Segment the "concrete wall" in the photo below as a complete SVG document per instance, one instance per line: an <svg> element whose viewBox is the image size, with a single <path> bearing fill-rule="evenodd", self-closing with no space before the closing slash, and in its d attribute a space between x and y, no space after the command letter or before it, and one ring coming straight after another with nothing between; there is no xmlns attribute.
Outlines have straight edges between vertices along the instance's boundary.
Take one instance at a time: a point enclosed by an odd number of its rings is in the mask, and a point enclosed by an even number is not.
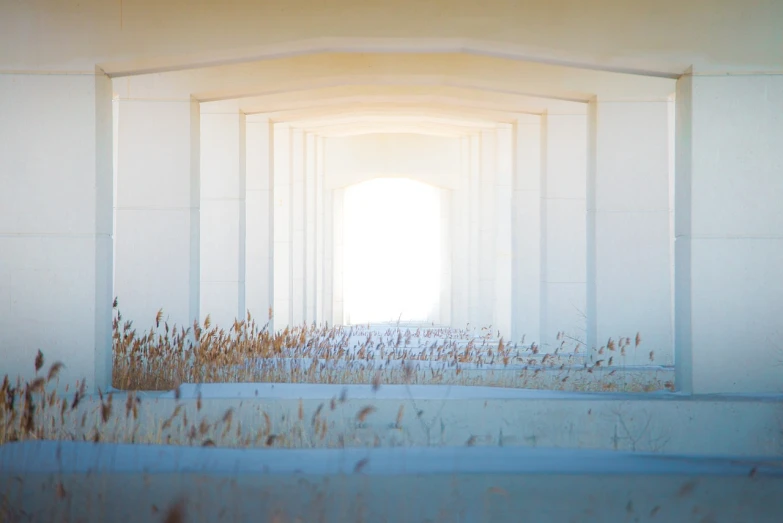
<svg viewBox="0 0 783 523"><path fill-rule="evenodd" d="M643 361L628 361L629 364L643 364L649 360L648 351L653 351L656 362L669 365L674 363L671 282L673 275L671 260L669 144L669 101L621 102L605 102L597 100L590 103L589 120L589 170L587 188L588 207L587 256L588 270L587 329L588 347L595 348L605 346L610 338L633 337L640 332L645 348Z"/></svg>
<svg viewBox="0 0 783 523"><path fill-rule="evenodd" d="M245 115L237 112L210 111L210 104L202 104L200 127L201 131L200 236L200 308L202 316L209 314L213 323L229 328L237 318L242 319L246 313L246 174L246 126Z"/></svg>
<svg viewBox="0 0 783 523"><path fill-rule="evenodd" d="M119 141L117 179L115 293L121 300L121 309L125 318L134 322L143 329L153 321L158 310L162 307L165 319L180 326L189 325L199 317L200 269L200 153L200 119L199 104L192 100L161 101L147 98L129 98L122 92L119 102Z"/></svg>
<svg viewBox="0 0 783 523"><path fill-rule="evenodd" d="M542 118L542 151L543 158L541 188L541 242L540 335L543 348L548 351L554 351L560 343L556 338L560 330L584 343L586 339L586 184L587 154L586 137L587 127L585 114L569 115L547 115Z"/></svg>
<svg viewBox="0 0 783 523"><path fill-rule="evenodd" d="M0 373L30 379L34 374L34 359L39 349L43 351L46 362L62 361L67 365L62 374L63 384L86 378L89 389L108 386L111 372L112 227L113 178L112 173L112 97L110 80L100 72L90 74L63 76L27 74L0 74L0 251ZM36 116L44 113L52 120L44 124Z"/></svg>
<svg viewBox="0 0 783 523"><path fill-rule="evenodd" d="M783 214L780 202L783 195L783 178L780 174L783 163L783 128L780 117L783 107L783 75L733 77L701 76L686 75L678 81L676 97L675 268L675 350L678 386L687 392L750 391L781 391L780 363L783 359L780 337L783 306L783 280L780 269L783 258Z"/></svg>
<svg viewBox="0 0 783 523"><path fill-rule="evenodd" d="M274 304L273 289L274 283L273 278L274 248L273 227L274 195L273 134L272 125L267 118L251 117L246 118L246 233L245 292L247 309L262 325L268 320L269 310Z"/></svg>
<svg viewBox="0 0 783 523"><path fill-rule="evenodd" d="M513 188L513 228L514 232L512 242L513 255L512 278L512 329L511 336L514 341L519 341L524 337L526 342L540 341L541 314L540 307L541 285L540 281L541 261L541 240L542 226L541 222L542 150L542 116L524 115L517 120L514 137L515 141Z"/></svg>

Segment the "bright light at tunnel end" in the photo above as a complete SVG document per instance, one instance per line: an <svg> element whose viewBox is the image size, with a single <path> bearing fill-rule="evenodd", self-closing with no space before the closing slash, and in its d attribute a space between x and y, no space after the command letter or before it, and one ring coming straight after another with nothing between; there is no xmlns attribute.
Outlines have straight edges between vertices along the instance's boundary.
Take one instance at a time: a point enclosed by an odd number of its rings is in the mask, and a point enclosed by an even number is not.
<svg viewBox="0 0 783 523"><path fill-rule="evenodd" d="M439 303L440 291L441 241L440 188L404 178L380 178L347 187L344 197L344 270L345 318L347 323L355 324L403 321L408 322L426 322L437 321L434 316Z"/></svg>

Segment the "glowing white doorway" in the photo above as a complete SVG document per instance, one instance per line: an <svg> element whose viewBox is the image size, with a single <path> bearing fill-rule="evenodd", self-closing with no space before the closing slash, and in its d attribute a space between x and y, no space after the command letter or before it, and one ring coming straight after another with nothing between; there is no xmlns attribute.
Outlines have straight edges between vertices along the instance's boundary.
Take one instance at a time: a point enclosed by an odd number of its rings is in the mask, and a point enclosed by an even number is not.
<svg viewBox="0 0 783 523"><path fill-rule="evenodd" d="M431 321L440 299L441 229L440 189L414 180L384 178L365 182L346 188L344 196L344 290L346 323L353 324L396 321L417 322Z"/></svg>

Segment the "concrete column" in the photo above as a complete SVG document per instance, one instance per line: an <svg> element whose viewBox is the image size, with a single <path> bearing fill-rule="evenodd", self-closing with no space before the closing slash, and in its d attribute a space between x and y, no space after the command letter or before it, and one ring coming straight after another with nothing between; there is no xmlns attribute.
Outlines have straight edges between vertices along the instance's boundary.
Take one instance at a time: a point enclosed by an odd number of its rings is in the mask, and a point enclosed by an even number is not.
<svg viewBox="0 0 783 523"><path fill-rule="evenodd" d="M588 105L589 156L587 192L587 342L589 347L596 348L606 344L609 338L632 337L639 331L644 341L643 350L629 351L624 362L630 364L649 363L649 351L654 351L656 363L673 364L673 326L671 292L672 275L669 200L669 101L625 102L603 102L597 99Z"/></svg>
<svg viewBox="0 0 783 523"><path fill-rule="evenodd" d="M495 300L495 247L497 235L495 182L497 165L497 137L495 131L482 131L480 139L480 163L479 212L480 228L478 241L479 257L478 322L480 327L494 326Z"/></svg>
<svg viewBox="0 0 783 523"><path fill-rule="evenodd" d="M676 384L681 391L692 393L745 392L772 392L781 390L783 283L780 273L783 262L783 186L783 124L783 75L713 76L694 76L687 74L677 81L676 100L675 259L675 340Z"/></svg>
<svg viewBox="0 0 783 523"><path fill-rule="evenodd" d="M209 314L213 323L226 329L230 328L235 319L244 319L246 312L245 281L246 195L246 123L244 114L217 109L213 114L206 105L202 107L201 120L201 231L200 241L201 263L201 278L200 307L202 316Z"/></svg>
<svg viewBox="0 0 783 523"><path fill-rule="evenodd" d="M335 249L334 228L334 191L325 188L323 196L324 213L323 270L323 309L324 321L328 322L333 325L340 322L335 318L334 299L334 253Z"/></svg>
<svg viewBox="0 0 783 523"><path fill-rule="evenodd" d="M291 132L290 127L284 124L273 124L273 169L274 199L275 203L273 217L274 241L273 245L274 257L273 269L274 323L276 329L281 329L290 324L292 315L292 301L291 240L292 236L291 211L292 182L291 173Z"/></svg>
<svg viewBox="0 0 783 523"><path fill-rule="evenodd" d="M493 330L500 333L508 341L511 335L512 309L512 240L513 164L514 153L513 144L513 130L510 124L503 124L496 132L496 156L497 160L494 184L494 206L496 234L495 238L494 283L494 293Z"/></svg>
<svg viewBox="0 0 783 523"><path fill-rule="evenodd" d="M451 209L454 191L447 189L440 189L440 243L441 247L440 252L440 259L441 263L440 272L440 297L437 306L438 307L437 314L432 321L441 325L451 325L452 307L452 262L451 251L452 226L451 219L453 214Z"/></svg>
<svg viewBox="0 0 783 523"><path fill-rule="evenodd" d="M299 129L293 129L291 136L291 233L291 277L292 281L291 306L291 324L300 325L305 321L306 308L305 269L306 265L305 204L305 143L304 132Z"/></svg>
<svg viewBox="0 0 783 523"><path fill-rule="evenodd" d="M557 331L585 342L586 278L586 173L587 159L586 134L587 128L585 115L551 115L542 116L542 127L544 163L542 171L541 194L541 323L540 334L543 350L553 351L560 342L556 341Z"/></svg>
<svg viewBox="0 0 783 523"><path fill-rule="evenodd" d="M324 160L324 139L316 136L315 152L316 185L315 194L316 230L315 241L316 245L315 266L316 311L315 320L319 324L330 318L326 315L325 286L325 228L326 215L325 211Z"/></svg>
<svg viewBox="0 0 783 523"><path fill-rule="evenodd" d="M305 137L305 159L304 188L305 232L304 236L305 242L305 321L309 323L317 322L317 283L316 262L317 240L316 232L317 216L316 202L317 182L317 161L316 136L308 133Z"/></svg>
<svg viewBox="0 0 783 523"><path fill-rule="evenodd" d="M274 304L274 275L272 270L274 262L273 237L274 184L273 134L272 125L268 118L249 116L246 123L246 247L245 278L246 306L255 319L263 325L268 319L269 310Z"/></svg>
<svg viewBox="0 0 783 523"><path fill-rule="evenodd" d="M345 324L343 278L344 264L343 218L344 202L344 188L339 188L332 191L332 204L333 220L332 224L333 246L332 256L333 272L332 286L333 300L333 323L340 325Z"/></svg>
<svg viewBox="0 0 783 523"><path fill-rule="evenodd" d="M470 231L469 238L468 297L469 309L468 320L472 328L480 328L484 319L481 314L480 297L480 265L481 209L481 138L478 134L470 138L470 149L469 160L470 164L469 181L469 225Z"/></svg>
<svg viewBox="0 0 783 523"><path fill-rule="evenodd" d="M190 326L199 316L200 264L199 254L200 156L199 151L200 115L198 102L192 100L172 101L121 99L119 105L118 171L117 178L115 290L125 319L134 321L137 328L144 330L153 323L157 311L162 308L169 324Z"/></svg>
<svg viewBox="0 0 783 523"><path fill-rule="evenodd" d="M515 135L515 152L513 190L512 293L512 329L511 336L514 341L519 341L524 337L526 343L540 340L540 290L541 248L541 116L521 115L516 122Z"/></svg>
<svg viewBox="0 0 783 523"><path fill-rule="evenodd" d="M0 75L0 116L0 230L0 346L2 350L2 373L29 379L34 377L33 361L39 348L44 352L46 369L57 360L67 365L60 373L60 390L84 378L89 389L107 388L111 378L112 226L113 185L112 168L112 82L99 71L92 75L32 75L8 73Z"/></svg>
<svg viewBox="0 0 783 523"><path fill-rule="evenodd" d="M469 320L469 264L470 252L469 247L470 227L470 193L469 189L470 179L470 138L464 136L460 141L460 163L459 182L457 188L452 192L451 211L451 242L452 270L451 325L457 328L464 328Z"/></svg>

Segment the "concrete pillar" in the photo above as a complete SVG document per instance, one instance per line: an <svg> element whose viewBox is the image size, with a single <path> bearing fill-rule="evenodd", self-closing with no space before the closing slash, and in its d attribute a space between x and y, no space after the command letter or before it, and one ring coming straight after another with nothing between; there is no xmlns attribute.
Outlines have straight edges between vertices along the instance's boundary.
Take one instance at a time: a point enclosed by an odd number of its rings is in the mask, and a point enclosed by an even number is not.
<svg viewBox="0 0 783 523"><path fill-rule="evenodd" d="M470 232L468 240L469 263L468 270L468 301L469 305L468 316L469 325L473 328L479 328L483 326L482 322L486 320L481 314L480 293L480 278L481 274L480 266L481 211L481 138L478 134L470 137L469 168L469 226Z"/></svg>
<svg viewBox="0 0 783 523"><path fill-rule="evenodd" d="M44 352L46 372L52 362L61 361L66 365L60 375L60 390L68 383L73 387L77 379L85 379L89 390L108 387L111 377L112 228L113 183L112 170L112 90L109 78L97 71L95 75L34 75L7 73L0 76L0 116L0 258L0 346L2 350L2 374L29 379L34 376L34 359L39 348Z"/></svg>
<svg viewBox="0 0 783 523"><path fill-rule="evenodd" d="M309 323L317 322L317 283L316 262L317 240L316 232L317 216L316 202L317 180L317 161L316 136L308 133L305 137L304 201L305 217L304 215L305 227L304 235L305 243L305 272L304 276L305 316L305 321Z"/></svg>
<svg viewBox="0 0 783 523"><path fill-rule="evenodd" d="M199 316L200 265L199 254L200 157L199 150L200 119L199 104L193 100L166 101L135 99L119 99L118 169L117 180L115 288L124 317L135 322L136 328L147 329L154 321L156 313L161 307L169 323L190 326Z"/></svg>
<svg viewBox="0 0 783 523"><path fill-rule="evenodd" d="M550 114L542 117L542 128L544 159L541 187L541 324L540 333L543 350L553 351L559 344L556 337L558 331L564 331L567 335L585 342L586 280L586 167L587 163L586 146L586 115L554 115Z"/></svg>
<svg viewBox="0 0 783 523"><path fill-rule="evenodd" d="M519 341L524 337L526 343L540 340L540 291L541 249L541 117L532 115L520 115L516 123L515 134L515 154L513 188L512 295L512 327L511 336L514 341Z"/></svg>
<svg viewBox="0 0 783 523"><path fill-rule="evenodd" d="M201 224L200 249L201 290L200 294L201 316L209 314L213 323L226 329L230 328L235 319L244 319L246 312L245 284L246 190L246 123L244 114L217 109L212 113L206 104L202 106L201 121Z"/></svg>
<svg viewBox="0 0 783 523"><path fill-rule="evenodd" d="M783 262L783 176L783 127L780 116L783 112L783 75L695 76L688 74L678 79L676 97L675 257L675 340L676 384L681 391L692 393L734 392L772 392L781 390L783 283L780 273Z"/></svg>
<svg viewBox="0 0 783 523"><path fill-rule="evenodd" d="M512 311L512 240L513 164L514 153L513 144L513 130L510 124L504 124L496 130L496 168L494 184L494 208L496 233L495 238L494 291L493 330L500 333L508 341L511 335Z"/></svg>
<svg viewBox="0 0 783 523"><path fill-rule="evenodd" d="M273 224L274 198L273 135L272 124L268 119L255 116L248 116L246 124L246 241L245 286L246 307L254 318L262 325L268 321L269 310L274 304L274 275L272 270L274 262L273 238L274 234Z"/></svg>
<svg viewBox="0 0 783 523"><path fill-rule="evenodd" d="M604 102L596 100L588 105L589 158L587 192L587 339L588 346L594 349L606 344L609 338L632 337L639 331L644 341L643 350L630 351L621 363L636 364L649 363L649 351L654 351L656 363L673 364L673 326L671 292L671 251L669 200L669 101L624 102Z"/></svg>
<svg viewBox="0 0 783 523"><path fill-rule="evenodd" d="M292 315L292 300L291 241L292 237L291 208L292 185L291 168L291 128L285 124L274 124L273 129L273 154L274 162L273 169L274 199L275 203L273 217L274 260L273 267L274 324L276 329L281 329L290 324Z"/></svg>
<svg viewBox="0 0 783 523"><path fill-rule="evenodd" d="M451 325L457 328L464 328L469 321L469 260L471 253L469 249L470 225L470 193L469 189L470 179L470 137L461 137L460 142L460 170L458 174L459 182L456 189L452 191L451 208L451 233L450 250L452 259L451 302Z"/></svg>
<svg viewBox="0 0 783 523"><path fill-rule="evenodd" d="M333 325L340 322L336 318L334 304L334 288L335 270L334 263L335 241L334 233L335 221L334 198L334 190L325 188L323 196L324 213L323 270L324 283L323 284L323 316L325 321Z"/></svg>
<svg viewBox="0 0 783 523"><path fill-rule="evenodd" d="M327 320L331 321L326 312L326 301L323 297L326 291L325 284L326 273L325 266L325 258L326 254L325 247L326 220L325 201L324 143L324 139L316 136L315 151L315 167L316 171L315 178L316 186L315 190L316 236L315 274L316 282L315 286L316 292L316 310L315 321L320 324Z"/></svg>
<svg viewBox="0 0 783 523"><path fill-rule="evenodd" d="M452 263L451 250L452 226L451 219L453 215L451 208L452 204L454 191L446 189L440 189L440 263L440 296L437 305L437 314L433 317L432 321L437 324L444 325L451 325L452 307Z"/></svg>
<svg viewBox="0 0 783 523"><path fill-rule="evenodd" d="M480 226L478 242L479 256L478 322L480 327L488 327L493 325L495 309L495 260L496 256L495 247L497 235L495 182L497 165L497 137L495 131L482 131L480 139L480 181L478 202L479 206L479 220Z"/></svg>
<svg viewBox="0 0 783 523"><path fill-rule="evenodd" d="M333 323L341 325L345 323L344 302L343 274L344 270L344 243L343 232L344 188L337 188L332 191L332 205L333 219L331 228L333 237L332 263L333 269L332 287L333 303Z"/></svg>
<svg viewBox="0 0 783 523"><path fill-rule="evenodd" d="M291 249L291 277L292 281L291 302L291 324L300 325L305 321L306 303L305 276L306 256L305 217L305 141L304 132L300 129L292 129L291 134Z"/></svg>

